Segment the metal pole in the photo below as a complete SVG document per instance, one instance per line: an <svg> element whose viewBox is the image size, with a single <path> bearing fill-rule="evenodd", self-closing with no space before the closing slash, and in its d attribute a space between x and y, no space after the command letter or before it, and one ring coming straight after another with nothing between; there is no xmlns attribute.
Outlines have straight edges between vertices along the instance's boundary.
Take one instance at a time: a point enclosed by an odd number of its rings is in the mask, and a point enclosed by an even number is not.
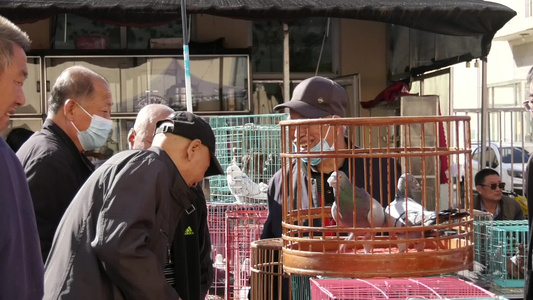
<svg viewBox="0 0 533 300"><path fill-rule="evenodd" d="M289 29L288 24L284 22L283 25L284 42L283 45L283 55L284 53L283 60L284 64L283 65L283 84L284 88L283 90L284 102L288 102L290 99L290 76L289 43Z"/></svg>
<svg viewBox="0 0 533 300"><path fill-rule="evenodd" d="M481 164L480 169L486 168L486 163L485 159L489 160L485 155L485 150L487 146L488 126L488 114L489 104L487 84L487 58L482 59L482 67L481 74L482 72L481 81L482 79L481 86L481 138L480 145L482 150L480 154L480 160Z"/></svg>
<svg viewBox="0 0 533 300"><path fill-rule="evenodd" d="M192 112L193 106L192 108L191 78L190 71L190 67L189 46L188 48L189 39L187 27L186 0L181 0L181 9L182 25L183 47L184 67L185 77L186 99L186 106L188 112Z"/></svg>

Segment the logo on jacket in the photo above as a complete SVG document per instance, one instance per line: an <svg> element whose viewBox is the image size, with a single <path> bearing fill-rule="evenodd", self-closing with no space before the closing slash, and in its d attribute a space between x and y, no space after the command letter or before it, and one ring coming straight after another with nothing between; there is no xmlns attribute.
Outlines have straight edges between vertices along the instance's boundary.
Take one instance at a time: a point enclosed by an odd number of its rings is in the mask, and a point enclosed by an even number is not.
<svg viewBox="0 0 533 300"><path fill-rule="evenodd" d="M189 225L185 231L185 235L187 236L188 235L194 235L194 233L191 227Z"/></svg>

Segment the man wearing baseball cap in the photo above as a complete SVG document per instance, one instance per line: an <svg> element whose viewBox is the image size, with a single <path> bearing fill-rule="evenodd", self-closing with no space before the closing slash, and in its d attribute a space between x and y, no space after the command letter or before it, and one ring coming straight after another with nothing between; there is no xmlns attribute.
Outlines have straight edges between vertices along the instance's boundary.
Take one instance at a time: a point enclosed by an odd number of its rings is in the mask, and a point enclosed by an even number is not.
<svg viewBox="0 0 533 300"><path fill-rule="evenodd" d="M388 186L384 184L387 180L387 164L395 164L392 160L384 158L380 164L379 159L370 164L370 160L356 159L350 160L336 157L336 159L330 158L302 158L302 168L296 167L296 159L292 162L293 166L286 169L293 174L286 174L285 178L292 178L293 182L288 184L293 190L293 195L301 195L301 209L306 209L310 202L315 204L322 203L328 206L334 202L333 189L325 181L333 171L340 170L354 178L357 185L365 189L365 169L367 178L370 178L370 171L374 181L368 190L374 198L379 199L380 193L386 200L388 196ZM288 107L291 120L302 119L333 118L341 118L346 116L346 110L348 103L348 97L344 88L331 79L317 76L304 80L295 87L291 101L275 106L275 111ZM319 125L310 125L290 129L293 145L300 153L326 151L332 149L347 149L349 144L343 128L339 126ZM262 232L261 239L281 237L282 231L282 201L283 193L282 170L280 170L270 179L268 191L268 199L269 213ZM311 186L311 195L307 188L297 192L298 182L302 182L307 186ZM283 287L283 299L288 299L288 287L285 281ZM297 207L298 203L292 203L290 207ZM382 184L380 177L384 179ZM324 223L330 223L326 219ZM312 201L308 201L311 196ZM324 199L320 198L324 195Z"/></svg>
<svg viewBox="0 0 533 300"><path fill-rule="evenodd" d="M168 262L174 232L182 214L192 212L195 208L191 201L195 195L193 189L205 176L224 174L215 155L215 139L212 129L206 121L192 113L179 112L157 123L152 146L147 151L141 150L122 151L111 158L93 173L82 187L63 216L55 236L51 251L45 266L45 294L43 299L128 299L140 298L147 299L178 299L177 293L165 280L163 269Z"/></svg>

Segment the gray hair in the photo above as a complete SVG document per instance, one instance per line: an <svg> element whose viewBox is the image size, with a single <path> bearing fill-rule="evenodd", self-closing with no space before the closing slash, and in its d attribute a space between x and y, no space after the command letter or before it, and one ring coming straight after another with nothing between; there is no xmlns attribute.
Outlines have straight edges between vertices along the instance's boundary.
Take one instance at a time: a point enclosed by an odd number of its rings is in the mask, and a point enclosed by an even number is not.
<svg viewBox="0 0 533 300"><path fill-rule="evenodd" d="M85 100L84 98L93 96L94 88L93 79L100 79L107 83L107 80L103 77L95 72L83 66L76 65L65 69L58 77L51 91L50 97L48 101L49 108L48 111L49 116L54 116L69 98L75 98L78 102Z"/></svg>
<svg viewBox="0 0 533 300"><path fill-rule="evenodd" d="M4 17L0 16L0 74L2 74L6 68L10 65L14 54L14 45L18 45L20 47L25 51L30 51L31 42L27 34L20 29L20 28Z"/></svg>

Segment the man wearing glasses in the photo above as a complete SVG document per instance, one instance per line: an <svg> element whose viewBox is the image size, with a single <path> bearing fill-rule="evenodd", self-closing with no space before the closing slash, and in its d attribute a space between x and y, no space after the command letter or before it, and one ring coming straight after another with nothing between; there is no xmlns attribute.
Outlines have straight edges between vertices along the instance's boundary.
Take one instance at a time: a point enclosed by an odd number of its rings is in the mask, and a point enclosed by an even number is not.
<svg viewBox="0 0 533 300"><path fill-rule="evenodd" d="M478 196L474 198L474 209L491 213L494 220L524 220L525 216L519 203L513 199L503 194L503 190L505 189L505 183L502 182L498 172L490 168L486 168L479 171L475 176L475 183Z"/></svg>

